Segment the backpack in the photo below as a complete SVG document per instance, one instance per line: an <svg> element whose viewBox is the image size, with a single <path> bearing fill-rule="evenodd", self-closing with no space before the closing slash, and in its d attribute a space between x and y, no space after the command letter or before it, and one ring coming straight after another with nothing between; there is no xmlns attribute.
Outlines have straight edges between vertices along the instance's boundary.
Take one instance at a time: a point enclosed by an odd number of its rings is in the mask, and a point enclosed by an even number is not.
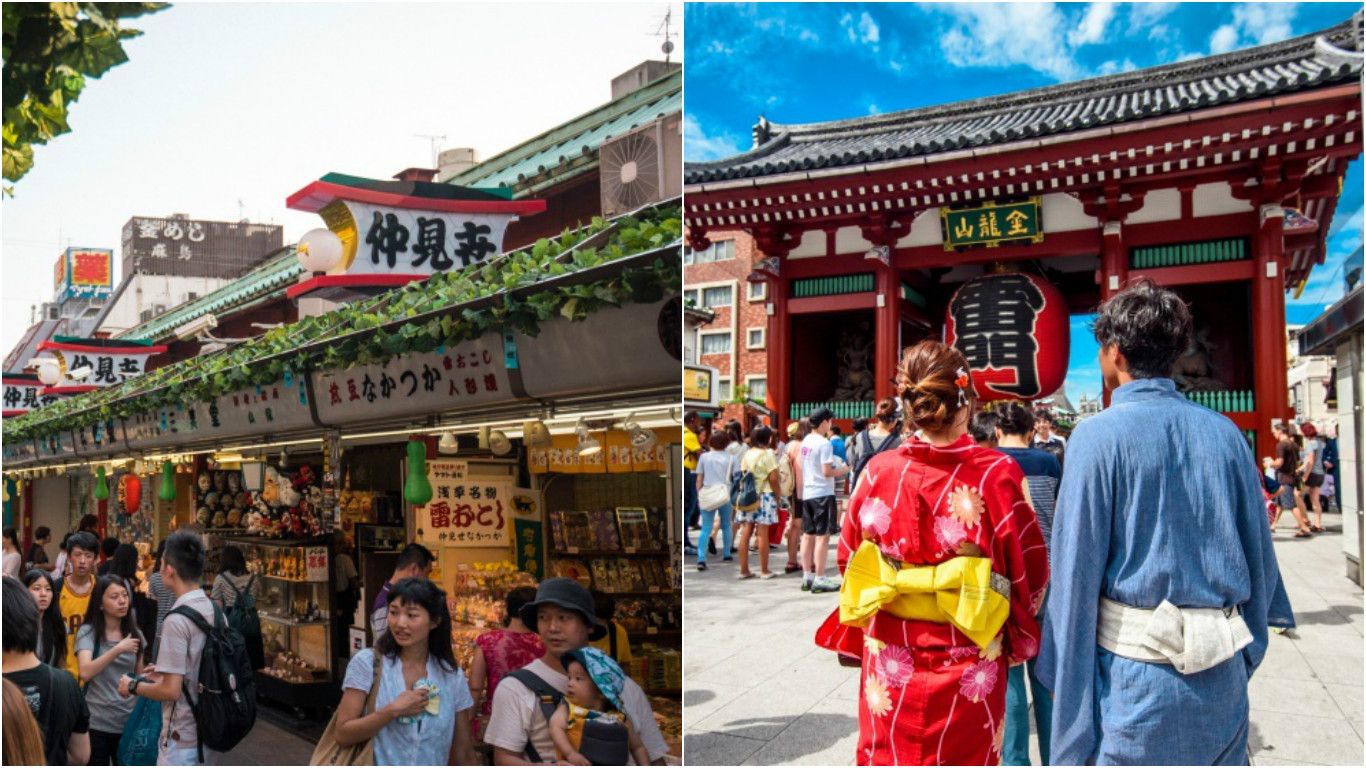
<svg viewBox="0 0 1366 768"><path fill-rule="evenodd" d="M795 489L795 478L790 461L786 455L779 455L778 459L779 487L779 495L783 497L791 497Z"/></svg>
<svg viewBox="0 0 1366 768"><path fill-rule="evenodd" d="M228 585L235 594L235 601L233 606L226 611L227 624L240 633L247 648L249 659L254 670L264 667L263 641L260 621L252 588L255 578L253 573L244 590L239 590L231 578L225 576Z"/></svg>
<svg viewBox="0 0 1366 768"><path fill-rule="evenodd" d="M869 432L865 430L858 435L862 443L857 462L852 474L852 483L856 486L859 475L874 456L892 448L899 444L899 434L893 430L874 450Z"/></svg>
<svg viewBox="0 0 1366 768"><path fill-rule="evenodd" d="M207 637L199 665L197 691L191 691L187 677L182 683L183 692L192 709L198 732L197 746L200 763L204 762L203 751L205 747L221 752L231 750L251 731L256 718L256 702L254 676L242 635L228 623L220 607L214 603L214 623L211 628L199 612L188 606L176 607L169 613L187 618Z"/></svg>
<svg viewBox="0 0 1366 768"><path fill-rule="evenodd" d="M537 697L542 714L548 726L551 719L563 698L563 693L556 689L539 676L527 669L521 668L505 674L504 679L511 678L520 682ZM529 733L524 751L531 764L539 764L543 762L532 742Z"/></svg>
<svg viewBox="0 0 1366 768"><path fill-rule="evenodd" d="M760 506L760 497L758 492L756 479L752 470L743 468L743 459L742 467L738 474L738 479L734 484L732 494L732 504L736 511L743 512L752 512Z"/></svg>

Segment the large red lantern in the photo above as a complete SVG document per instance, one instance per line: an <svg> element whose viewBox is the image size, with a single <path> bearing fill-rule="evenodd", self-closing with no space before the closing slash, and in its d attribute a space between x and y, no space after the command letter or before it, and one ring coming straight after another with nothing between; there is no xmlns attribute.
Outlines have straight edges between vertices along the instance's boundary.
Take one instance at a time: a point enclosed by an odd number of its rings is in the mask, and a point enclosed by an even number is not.
<svg viewBox="0 0 1366 768"><path fill-rule="evenodd" d="M949 302L945 327L945 342L958 348L968 361L977 395L982 402L1001 400L1032 400L1048 396L1061 387L1066 375L1069 357L1069 319L1064 296L1054 285L1034 275L1015 272L992 274L968 282L957 291Z"/></svg>
<svg viewBox="0 0 1366 768"><path fill-rule="evenodd" d="M137 512L140 507L141 495L141 481L138 475L130 472L124 476L123 484L124 496L124 506L126 514L132 515Z"/></svg>

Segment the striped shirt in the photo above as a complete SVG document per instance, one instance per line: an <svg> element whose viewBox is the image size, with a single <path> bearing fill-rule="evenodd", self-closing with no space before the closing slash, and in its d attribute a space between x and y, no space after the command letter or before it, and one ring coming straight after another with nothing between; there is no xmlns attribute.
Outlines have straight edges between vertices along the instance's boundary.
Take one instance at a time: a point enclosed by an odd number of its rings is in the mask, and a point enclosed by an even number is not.
<svg viewBox="0 0 1366 768"><path fill-rule="evenodd" d="M1057 459L1049 452L1040 448L1022 448L998 447L997 450L1015 460L1025 475L1030 502L1034 508L1043 536L1045 545L1051 547L1051 531L1057 496L1062 474L1061 467Z"/></svg>

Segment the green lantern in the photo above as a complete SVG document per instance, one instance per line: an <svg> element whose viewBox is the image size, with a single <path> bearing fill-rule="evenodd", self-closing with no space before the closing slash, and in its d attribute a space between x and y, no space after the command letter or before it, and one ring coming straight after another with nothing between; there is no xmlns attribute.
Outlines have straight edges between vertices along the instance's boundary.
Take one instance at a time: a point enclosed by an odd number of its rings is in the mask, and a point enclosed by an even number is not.
<svg viewBox="0 0 1366 768"><path fill-rule="evenodd" d="M433 497L433 491L427 477L426 466L426 448L425 443L419 440L410 440L407 444L408 463L407 470L407 475L404 486L404 497L407 502L416 506L423 506Z"/></svg>
<svg viewBox="0 0 1366 768"><path fill-rule="evenodd" d="M162 478L158 496L163 501L174 501L176 497L175 479L174 465L168 460L163 462L162 467Z"/></svg>
<svg viewBox="0 0 1366 768"><path fill-rule="evenodd" d="M106 471L105 467L101 466L96 468L97 481L93 494L94 498L99 501L107 501L110 497L110 492L106 477Z"/></svg>

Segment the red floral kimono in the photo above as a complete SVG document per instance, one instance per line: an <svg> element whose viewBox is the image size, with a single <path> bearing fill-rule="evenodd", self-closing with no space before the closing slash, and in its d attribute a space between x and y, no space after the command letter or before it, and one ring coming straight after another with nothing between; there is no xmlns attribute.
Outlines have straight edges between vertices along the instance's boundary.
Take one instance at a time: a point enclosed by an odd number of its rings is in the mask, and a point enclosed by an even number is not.
<svg viewBox="0 0 1366 768"><path fill-rule="evenodd" d="M1039 650L1039 627L1036 617L1048 576L1047 551L1034 513L1021 490L1022 472L1014 461L996 451L980 448L966 435L950 446L936 447L916 438L871 460L854 491L840 537L838 560L841 572L865 538L874 541L884 556L907 565L936 565L959 555L990 558L992 572L1009 580L1009 613L1001 632L982 649L949 623L902 619L880 610L864 630L841 624L838 609L817 632L816 644L861 660L860 732L856 760L862 765L996 765L1001 759L1008 664L1033 658Z"/></svg>

